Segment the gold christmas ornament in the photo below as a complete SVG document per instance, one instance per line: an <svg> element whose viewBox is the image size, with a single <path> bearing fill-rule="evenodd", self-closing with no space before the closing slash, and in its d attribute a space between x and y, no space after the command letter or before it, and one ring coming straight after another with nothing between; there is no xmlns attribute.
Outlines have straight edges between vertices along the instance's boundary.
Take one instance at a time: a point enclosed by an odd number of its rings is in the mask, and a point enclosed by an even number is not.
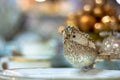
<svg viewBox="0 0 120 80"><path fill-rule="evenodd" d="M78 13L70 14L69 13L68 18L66 22L66 23L71 25L74 26L78 26L79 29L85 32L90 32L95 31L93 32L98 33L105 30L119 30L120 16L116 17L115 15L116 13L116 9L109 4L108 5L106 0L93 0L94 2L94 7L92 4L88 4L88 3L83 6L83 10L76 12Z"/></svg>
<svg viewBox="0 0 120 80"><path fill-rule="evenodd" d="M92 6L88 4L86 4L85 6L84 4L83 10L86 12L91 12L92 8Z"/></svg>
<svg viewBox="0 0 120 80"><path fill-rule="evenodd" d="M111 5L107 5L109 4L105 5L104 6L104 10L105 14L112 16L116 14L116 10L113 6L112 8Z"/></svg>
<svg viewBox="0 0 120 80"><path fill-rule="evenodd" d="M80 30L87 32L92 30L94 25L96 21L94 17L90 15L84 15L80 17L78 21L80 23L78 23Z"/></svg>
<svg viewBox="0 0 120 80"><path fill-rule="evenodd" d="M102 22L105 23L109 23L111 21L111 17L109 16L106 16L102 17Z"/></svg>
<svg viewBox="0 0 120 80"><path fill-rule="evenodd" d="M106 2L103 2L106 0L95 0L95 2L96 4L101 6L102 5Z"/></svg>
<svg viewBox="0 0 120 80"><path fill-rule="evenodd" d="M99 23L95 23L94 28L94 32L97 33L101 32L102 31L109 30L109 27L103 23L101 22Z"/></svg>
<svg viewBox="0 0 120 80"><path fill-rule="evenodd" d="M94 15L98 17L102 17L103 15L103 11L101 7L96 7L95 9L94 7L93 13L94 11Z"/></svg>

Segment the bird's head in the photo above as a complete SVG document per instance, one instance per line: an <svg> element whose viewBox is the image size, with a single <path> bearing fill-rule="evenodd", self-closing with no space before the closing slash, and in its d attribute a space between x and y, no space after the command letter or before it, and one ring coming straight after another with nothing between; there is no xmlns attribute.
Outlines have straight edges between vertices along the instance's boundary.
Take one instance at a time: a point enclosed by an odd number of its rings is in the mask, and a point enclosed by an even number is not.
<svg viewBox="0 0 120 80"><path fill-rule="evenodd" d="M87 42L88 42L90 37L89 36L89 35L79 30L78 27L72 26L68 26L64 27L64 28L61 32L65 40L71 40L76 42L80 44L84 44L82 45L87 44Z"/></svg>

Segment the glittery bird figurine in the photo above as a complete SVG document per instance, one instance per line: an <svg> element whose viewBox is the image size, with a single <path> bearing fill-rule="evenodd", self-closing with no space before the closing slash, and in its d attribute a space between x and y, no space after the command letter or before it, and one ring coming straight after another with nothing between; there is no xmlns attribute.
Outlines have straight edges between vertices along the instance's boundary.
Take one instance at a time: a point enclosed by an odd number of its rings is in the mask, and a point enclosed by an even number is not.
<svg viewBox="0 0 120 80"><path fill-rule="evenodd" d="M74 66L72 67L77 67L81 68L82 71L88 71L92 69L96 58L98 53L96 49L96 47L92 39L90 39L89 35L85 33L80 31L77 27L67 26L64 28L65 29L61 28L61 32L64 38L64 55L68 62L69 62Z"/></svg>

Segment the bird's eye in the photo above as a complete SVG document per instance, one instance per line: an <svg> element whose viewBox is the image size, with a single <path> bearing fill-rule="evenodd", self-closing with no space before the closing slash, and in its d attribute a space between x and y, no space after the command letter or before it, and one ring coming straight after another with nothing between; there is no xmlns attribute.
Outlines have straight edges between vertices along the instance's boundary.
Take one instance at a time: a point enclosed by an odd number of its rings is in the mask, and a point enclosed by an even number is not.
<svg viewBox="0 0 120 80"><path fill-rule="evenodd" d="M77 36L73 35L73 39L74 38Z"/></svg>

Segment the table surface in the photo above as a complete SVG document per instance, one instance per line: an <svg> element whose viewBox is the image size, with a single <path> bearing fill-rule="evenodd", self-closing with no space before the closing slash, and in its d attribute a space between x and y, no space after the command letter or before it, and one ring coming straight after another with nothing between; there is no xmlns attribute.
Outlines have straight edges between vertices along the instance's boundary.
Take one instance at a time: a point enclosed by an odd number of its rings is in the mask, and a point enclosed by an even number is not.
<svg viewBox="0 0 120 80"><path fill-rule="evenodd" d="M86 80L93 79L91 80L102 79L106 80L111 79L116 79L120 80L120 71L116 70L110 70L94 69L87 72L81 72L80 69L74 68L27 68L25 69L20 69L4 70L0 75L1 80L3 77L7 79L6 80L9 80L9 78L14 78L14 80L34 80L32 79L37 80L82 80L84 79ZM4 80L6 79L2 79Z"/></svg>

